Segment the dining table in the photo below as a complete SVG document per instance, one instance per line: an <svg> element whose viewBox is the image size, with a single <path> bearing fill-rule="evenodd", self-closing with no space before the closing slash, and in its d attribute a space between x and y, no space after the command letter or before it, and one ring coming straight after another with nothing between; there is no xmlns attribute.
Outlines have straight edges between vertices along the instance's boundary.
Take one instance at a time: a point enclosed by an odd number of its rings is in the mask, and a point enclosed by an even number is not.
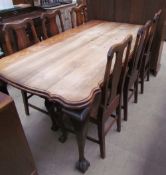
<svg viewBox="0 0 166 175"><path fill-rule="evenodd" d="M85 115L79 118L77 117L73 117L74 127L77 130L76 135L78 145L79 159L76 164L78 169L82 172L86 171L90 165L89 161L85 157L85 142L87 135L88 116L90 107L93 102L95 95L101 92L101 85L103 81L107 59L107 53L111 46L123 41L128 35L132 35L133 38L131 46L131 52L133 51L138 29L142 26L133 24L113 22L100 20L93 20L75 28L68 30L25 49L0 59L0 79L3 83L3 90L7 92L7 84L11 85L19 89L44 98L47 102L47 109L49 110L49 104L53 106L58 104L62 108L72 110L85 110Z"/></svg>

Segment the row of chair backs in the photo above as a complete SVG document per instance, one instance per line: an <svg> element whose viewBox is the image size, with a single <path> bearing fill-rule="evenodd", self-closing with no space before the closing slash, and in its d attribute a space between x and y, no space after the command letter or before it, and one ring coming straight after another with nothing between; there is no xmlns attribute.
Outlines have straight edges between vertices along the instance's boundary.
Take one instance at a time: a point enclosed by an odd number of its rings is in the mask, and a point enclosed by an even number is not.
<svg viewBox="0 0 166 175"><path fill-rule="evenodd" d="M129 65L129 74L130 76L136 73L137 72L139 73L145 66L149 60L149 56L153 40L156 30L157 24L161 13L161 9L158 13L156 13L153 19L154 20L150 20L138 31L133 54L132 59Z"/></svg>
<svg viewBox="0 0 166 175"><path fill-rule="evenodd" d="M104 107L107 112L105 113L108 117L108 112L112 113L111 108L112 103L117 96L119 96L120 97L122 92L123 84L125 77L128 63L131 45L132 37L130 34L124 41L119 44L115 45L112 47L110 49L107 56L107 63L105 73L104 80L102 88L102 93L101 106ZM111 68L113 63L113 59L115 59L115 62L113 67L111 79L110 76ZM123 58L125 58L124 62L123 63Z"/></svg>
<svg viewBox="0 0 166 175"><path fill-rule="evenodd" d="M129 69L125 82L123 96L124 116L124 118L127 122L128 110L128 101L134 94L134 102L137 103L138 97L138 86L139 80L140 78L141 88L141 93L143 93L144 80L145 76L147 76L147 80L149 80L150 68L150 57L153 40L155 33L156 33L157 25L161 12L161 10L159 10L155 15L153 19L146 22L146 24L138 31L136 40L133 53L132 56L132 58L129 63ZM129 91L131 92L129 95Z"/></svg>
<svg viewBox="0 0 166 175"><path fill-rule="evenodd" d="M8 23L4 24L2 31L3 36L2 37L4 41L4 45L3 47L5 51L5 52L8 55L32 45L38 42L43 39L47 39L47 38L60 33L60 31L59 29L56 20L58 16L60 24L61 30L63 33L64 29L64 28L60 11L58 10L56 10L50 13L48 12L42 14L41 17L43 34L42 38L38 39L34 24L33 20L29 18L27 18L23 20L18 22Z"/></svg>
<svg viewBox="0 0 166 175"><path fill-rule="evenodd" d="M38 39L34 25L33 20L29 18L27 18L19 22L15 22L9 23L4 24L2 31L2 35L1 37L4 42L3 41L3 46L5 54L8 55L32 45L36 43L40 40L46 39L50 37L60 33L60 32L64 32L64 27L62 18L60 10L56 10L52 12L46 12L41 15L42 27L43 35L42 37ZM87 21L85 15L86 11L86 7L85 5L81 5L77 7L74 7L71 11L72 17L75 12L76 16L76 26L78 26L82 24L86 21ZM72 19L72 27L74 27L74 21L73 23L74 18L70 18ZM60 25L57 24L58 21Z"/></svg>
<svg viewBox="0 0 166 175"><path fill-rule="evenodd" d="M103 125L115 110L117 119L117 128L119 132L121 129L121 104L122 92L127 92L123 89L130 90L130 83L131 81L133 86L137 89L136 93L138 93L138 81L139 77L140 67L142 67L142 62L145 61L145 56L150 51L154 36L157 24L161 11L159 11L154 17L153 21L148 21L143 27L139 29L136 39L134 49L132 54L132 58L129 63L131 43L132 41L132 36L127 37L127 39L117 45L111 47L108 53L107 62L104 79L101 91L101 99L98 111L97 118L100 126L99 129L105 127ZM99 138L100 142L101 154L102 157L105 157L105 148L104 138L103 138L108 131L111 126L104 129L104 132L100 130ZM111 70L112 65L115 58L114 67L112 71ZM123 59L125 55L124 64ZM128 69L127 78L126 73ZM125 88L124 85L124 80L125 82ZM111 72L111 77L110 75Z"/></svg>

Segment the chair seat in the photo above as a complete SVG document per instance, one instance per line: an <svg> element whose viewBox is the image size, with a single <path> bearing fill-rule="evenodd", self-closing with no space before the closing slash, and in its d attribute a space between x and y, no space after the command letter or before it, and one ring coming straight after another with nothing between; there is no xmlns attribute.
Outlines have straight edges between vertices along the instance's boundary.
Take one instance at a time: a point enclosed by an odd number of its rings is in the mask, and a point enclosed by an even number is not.
<svg viewBox="0 0 166 175"><path fill-rule="evenodd" d="M72 117L73 118L78 121L83 121L86 117L89 111L89 107L86 108L82 110L76 110L78 111L74 110L74 111L69 109L63 108L62 107L62 112L67 115Z"/></svg>
<svg viewBox="0 0 166 175"><path fill-rule="evenodd" d="M68 109L62 108L62 112L67 115L71 116L76 119L79 120L83 120L86 115L84 114L87 113L89 110L89 108L87 108L83 110L76 110L78 111L74 110L75 111ZM90 114L90 118L97 118L97 115L100 102L101 94L100 92L99 94L97 94L92 105L92 108Z"/></svg>

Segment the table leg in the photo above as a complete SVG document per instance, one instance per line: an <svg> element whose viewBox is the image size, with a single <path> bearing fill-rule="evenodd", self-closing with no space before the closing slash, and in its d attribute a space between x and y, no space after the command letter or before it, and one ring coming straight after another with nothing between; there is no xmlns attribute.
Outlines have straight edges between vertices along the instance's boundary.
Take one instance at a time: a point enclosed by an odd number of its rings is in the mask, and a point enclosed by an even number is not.
<svg viewBox="0 0 166 175"><path fill-rule="evenodd" d="M58 131L56 130L61 129L62 133L63 134L59 137L59 141L62 143L64 143L67 139L67 132L64 125L63 120L63 114L61 108L58 104L56 106L54 103L50 102L47 100L45 100L45 105L50 117L52 121L52 127L51 129L55 131ZM56 112L55 110L56 107Z"/></svg>
<svg viewBox="0 0 166 175"><path fill-rule="evenodd" d="M7 89L7 83L4 82L0 80L0 91L8 95L9 95L9 93Z"/></svg>
<svg viewBox="0 0 166 175"><path fill-rule="evenodd" d="M55 117L54 105L51 101L50 103L46 98L45 101L45 106L48 112L52 122L52 127L50 128L54 131L57 131L59 128L56 120Z"/></svg>
<svg viewBox="0 0 166 175"><path fill-rule="evenodd" d="M64 143L67 139L67 132L65 128L65 125L63 119L63 114L61 106L57 105L56 106L56 111L57 109L56 113L57 115L56 116L56 120L60 129L62 133L63 134L59 137L59 141L62 143Z"/></svg>
<svg viewBox="0 0 166 175"><path fill-rule="evenodd" d="M75 130L77 140L79 155L79 159L77 163L76 164L76 168L82 172L86 172L86 171L90 165L89 161L86 160L84 154L85 143L87 135L88 125L88 117L84 120L86 121L79 121L72 119L71 119L73 126Z"/></svg>

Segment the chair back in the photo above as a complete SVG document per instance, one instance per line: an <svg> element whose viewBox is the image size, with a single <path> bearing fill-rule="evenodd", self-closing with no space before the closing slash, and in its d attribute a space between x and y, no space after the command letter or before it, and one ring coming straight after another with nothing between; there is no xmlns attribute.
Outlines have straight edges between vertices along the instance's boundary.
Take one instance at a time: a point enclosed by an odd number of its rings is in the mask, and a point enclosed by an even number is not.
<svg viewBox="0 0 166 175"><path fill-rule="evenodd" d="M87 22L88 21L87 16L87 6L82 4L77 7L72 8L71 13L70 11L71 15L71 18L72 28L74 28L76 24L76 26L78 26L82 24ZM75 16L75 18L74 18L74 14ZM73 20L75 19L76 19L77 20Z"/></svg>
<svg viewBox="0 0 166 175"><path fill-rule="evenodd" d="M145 27L146 25L149 31L147 32L146 39L145 53L143 61L143 65L142 67L146 69L146 66L150 60L151 49L152 47L154 37L156 33L157 27L158 22L162 11L160 9L155 15L152 21L148 21L145 25Z"/></svg>
<svg viewBox="0 0 166 175"><path fill-rule="evenodd" d="M159 21L160 17L162 13L162 12L161 8L157 13L156 12L153 18L153 22L155 26L154 29L155 27L154 32L155 33L157 29L157 25Z"/></svg>
<svg viewBox="0 0 166 175"><path fill-rule="evenodd" d="M162 11L163 10L159 10L155 15L152 21L152 24L150 28L149 27L149 32L147 36L147 45L146 52L150 52L153 41L153 39L155 35L157 29L157 25L159 21Z"/></svg>
<svg viewBox="0 0 166 175"><path fill-rule="evenodd" d="M137 35L135 43L133 52L132 57L129 63L129 67L128 74L131 78L132 75L135 75L139 73L141 64L142 63L143 55L145 50L146 40L146 35L149 29L148 26L143 26L143 27L139 29Z"/></svg>
<svg viewBox="0 0 166 175"><path fill-rule="evenodd" d="M110 49L107 56L107 62L102 89L101 105L105 107L105 109L110 107L109 106L112 102L118 95L121 96L125 76L127 71L127 67L129 58L130 51L132 39L132 37L130 34L125 40L120 43L113 46ZM111 73L111 69L113 62L114 59L115 61L114 66L112 71ZM110 76L111 74L111 78Z"/></svg>
<svg viewBox="0 0 166 175"><path fill-rule="evenodd" d="M62 32L64 32L64 27L61 14L60 10L56 10L52 12L47 12L42 14L41 16L42 22L42 26L43 30L44 38L45 39L60 33L60 30L57 23L57 18L59 19L60 27Z"/></svg>
<svg viewBox="0 0 166 175"><path fill-rule="evenodd" d="M37 36L33 21L29 18L27 18L25 19L17 22L9 23L4 24L3 28L2 29L4 43L4 47L5 55L8 55L20 50L28 47L38 42L39 42L39 40Z"/></svg>

